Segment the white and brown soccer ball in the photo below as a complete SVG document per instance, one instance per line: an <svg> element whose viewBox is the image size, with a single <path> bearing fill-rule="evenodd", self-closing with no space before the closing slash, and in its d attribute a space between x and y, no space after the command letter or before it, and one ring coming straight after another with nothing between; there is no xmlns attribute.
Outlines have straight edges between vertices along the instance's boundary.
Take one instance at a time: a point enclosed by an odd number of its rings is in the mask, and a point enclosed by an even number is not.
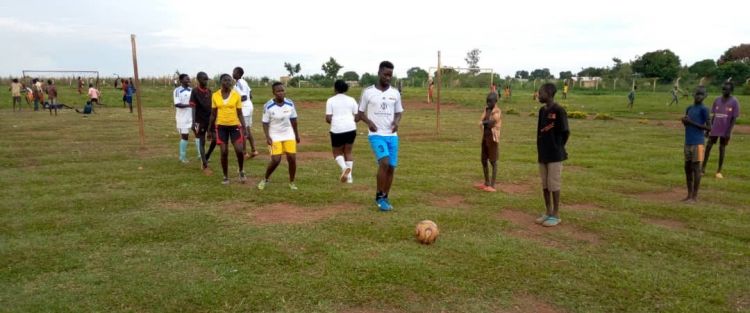
<svg viewBox="0 0 750 313"><path fill-rule="evenodd" d="M417 224L415 232L416 238L420 243L428 245L434 242L437 238L439 234L439 230L437 224L432 221L428 220L423 220Z"/></svg>

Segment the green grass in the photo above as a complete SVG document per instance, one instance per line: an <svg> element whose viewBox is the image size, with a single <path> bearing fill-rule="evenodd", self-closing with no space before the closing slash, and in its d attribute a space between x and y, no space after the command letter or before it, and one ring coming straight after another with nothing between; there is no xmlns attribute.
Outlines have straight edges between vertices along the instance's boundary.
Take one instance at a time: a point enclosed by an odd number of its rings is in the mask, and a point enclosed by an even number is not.
<svg viewBox="0 0 750 313"><path fill-rule="evenodd" d="M522 114L504 116L498 177L499 185L529 186L528 192L487 194L473 190L472 183L481 180L478 125L486 90L445 90L442 101L460 105L443 108L440 135L435 134L434 110L413 103L423 100L425 90L405 89L406 109L400 129L401 154L391 198L396 211L379 213L373 203L375 165L361 124L355 150L355 185L343 186L336 181L338 170L332 159L311 155L330 151L323 111L330 89L290 89L287 96L301 104L299 121L302 138L297 193L286 189L286 162L282 163L265 192L236 182L222 187L217 158L212 159L213 177L201 176L197 161L183 167L177 161L177 139L168 88L143 88L147 147L140 149L135 117L120 107L118 91L104 89L104 102L110 104L87 119L68 110L53 118L46 112L10 112L7 89L0 90L0 152L0 307L9 312L77 312L100 311L150 312L345 311L431 311L480 312L510 310L520 295L528 295L559 310L569 312L747 312L750 299L750 159L749 135L736 132L727 151L724 181L705 176L699 204L685 204L652 194L683 188L683 128L658 125L660 119L676 119L683 107L667 107L668 93L638 93L635 112L627 112L625 94L571 95L563 102L570 110L611 114L616 120L571 120L570 158L565 164L561 214L566 227L525 237L516 235L533 225L512 223L499 216L510 209L531 216L541 212L534 137L536 118L527 116L538 108L529 95L515 93L511 102L500 101L501 108L513 107ZM337 205L345 211L306 223L258 223L254 217L280 202L313 213ZM413 226L422 219L435 220L442 232L435 246L421 246L413 240ZM264 159L245 162L252 183L257 182L267 163ZM81 108L84 98L63 87L61 101ZM672 229L648 223L649 219L671 220L683 226ZM255 105L270 97L270 90L255 88ZM600 207L592 210L567 210L575 204ZM716 168L717 148L712 154L708 173ZM577 233L596 237L594 244L578 238ZM236 173L234 157L230 155L230 173ZM261 131L257 109L255 134ZM740 104L750 103L750 97L740 96ZM462 200L456 206L446 199Z"/></svg>

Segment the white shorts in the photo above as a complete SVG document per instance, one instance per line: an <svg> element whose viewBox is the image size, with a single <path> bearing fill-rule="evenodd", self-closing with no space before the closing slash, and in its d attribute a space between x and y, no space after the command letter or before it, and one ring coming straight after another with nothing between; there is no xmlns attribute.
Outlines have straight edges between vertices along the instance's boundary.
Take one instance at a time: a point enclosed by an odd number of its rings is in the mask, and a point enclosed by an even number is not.
<svg viewBox="0 0 750 313"><path fill-rule="evenodd" d="M175 116L176 122L176 128L180 129L185 128L189 129L193 126L192 119L192 108L178 108L177 107Z"/></svg>
<svg viewBox="0 0 750 313"><path fill-rule="evenodd" d="M189 134L190 128L177 128L177 131L181 134Z"/></svg>
<svg viewBox="0 0 750 313"><path fill-rule="evenodd" d="M247 127L252 127L253 123L252 119L252 115L248 116L243 116L244 118L246 128Z"/></svg>

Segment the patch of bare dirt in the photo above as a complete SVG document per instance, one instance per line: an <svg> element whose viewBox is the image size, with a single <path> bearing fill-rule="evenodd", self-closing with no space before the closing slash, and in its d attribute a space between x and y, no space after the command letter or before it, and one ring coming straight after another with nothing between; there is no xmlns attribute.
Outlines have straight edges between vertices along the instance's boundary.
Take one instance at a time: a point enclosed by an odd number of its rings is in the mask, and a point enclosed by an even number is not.
<svg viewBox="0 0 750 313"><path fill-rule="evenodd" d="M526 194L530 193L534 190L534 186L531 181L526 181L522 182L512 183L500 182L496 183L496 189L505 193L510 194Z"/></svg>
<svg viewBox="0 0 750 313"><path fill-rule="evenodd" d="M569 204L571 205L565 204L561 205L561 210L579 212L598 212L604 210L603 208L594 204L586 203L580 203L576 204Z"/></svg>
<svg viewBox="0 0 750 313"><path fill-rule="evenodd" d="M303 109L325 109L325 102L312 102L307 101L303 102L295 102L295 106L299 107Z"/></svg>
<svg viewBox="0 0 750 313"><path fill-rule="evenodd" d="M686 197L687 193L686 189L680 188L673 188L667 191L653 192L648 192L634 195L639 199L651 201L670 202L676 202L681 200Z"/></svg>
<svg viewBox="0 0 750 313"><path fill-rule="evenodd" d="M339 213L359 210L359 206L345 203L322 207L312 207L314 206L305 207L287 203L276 203L253 209L246 213L255 223L262 224L301 224L314 222L329 218Z"/></svg>
<svg viewBox="0 0 750 313"><path fill-rule="evenodd" d="M557 309L545 302L532 295L527 294L523 294L514 296L514 302L511 308L498 311L501 313L559 313L563 311Z"/></svg>
<svg viewBox="0 0 750 313"><path fill-rule="evenodd" d="M361 307L357 307L359 308L349 308L343 309L337 312L344 313L386 313L399 312L398 310L388 309L367 308Z"/></svg>
<svg viewBox="0 0 750 313"><path fill-rule="evenodd" d="M578 241L582 241L591 244L596 244L600 243L600 239L598 235L579 229L574 226L566 224L564 216L561 224L554 227L545 227L534 223L537 216L511 209L504 209L499 213L499 218L511 222L514 227L509 228L506 232L512 236L541 243L546 246L558 248L565 248L569 246L562 238L569 238Z"/></svg>
<svg viewBox="0 0 750 313"><path fill-rule="evenodd" d="M443 208L456 208L465 207L466 205L465 201L465 197L458 195L451 195L446 197L434 197L431 202L432 206Z"/></svg>
<svg viewBox="0 0 750 313"><path fill-rule="evenodd" d="M670 219L656 218L646 218L642 220L649 224L660 226L671 230L681 230L686 229L686 224L683 222L675 220Z"/></svg>
<svg viewBox="0 0 750 313"><path fill-rule="evenodd" d="M748 294L732 296L729 300L729 302L735 312L745 312L750 311L750 293L748 293Z"/></svg>

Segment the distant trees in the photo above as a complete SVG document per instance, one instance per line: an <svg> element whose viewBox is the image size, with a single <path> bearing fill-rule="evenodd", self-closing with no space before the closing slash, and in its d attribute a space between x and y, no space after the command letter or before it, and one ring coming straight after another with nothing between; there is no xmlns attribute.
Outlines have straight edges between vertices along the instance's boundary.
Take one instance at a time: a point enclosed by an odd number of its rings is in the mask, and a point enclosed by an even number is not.
<svg viewBox="0 0 750 313"><path fill-rule="evenodd" d="M555 77L549 72L551 71L547 68L542 68L544 69L536 69L529 74L529 79L552 79Z"/></svg>
<svg viewBox="0 0 750 313"><path fill-rule="evenodd" d="M322 65L322 69L325 74L326 77L333 80L337 77L338 73L343 66L338 63L337 62L333 57L330 57L329 61L328 61Z"/></svg>
<svg viewBox="0 0 750 313"><path fill-rule="evenodd" d="M750 63L750 44L741 44L738 46L734 46L725 51L723 55L718 59L717 64L721 65L727 62L740 61L738 62Z"/></svg>
<svg viewBox="0 0 750 313"><path fill-rule="evenodd" d="M342 76L342 79L346 81L359 81L359 75L354 71L346 71L348 72L344 72Z"/></svg>
<svg viewBox="0 0 750 313"><path fill-rule="evenodd" d="M522 79L528 79L529 77L529 72L524 70L520 70L515 72L515 78Z"/></svg>
<svg viewBox="0 0 750 313"><path fill-rule="evenodd" d="M427 82L429 78L428 77L428 72L425 70L421 68L417 67L413 67L406 71L407 75L407 79L411 81L411 84L415 86L419 86L426 85Z"/></svg>
<svg viewBox="0 0 750 313"><path fill-rule="evenodd" d="M291 63L285 62L284 65L285 68L289 74L290 77L293 77L301 71L301 67L299 63L293 66Z"/></svg>
<svg viewBox="0 0 750 313"><path fill-rule="evenodd" d="M467 54L465 60L468 66L469 70L470 73L475 74L479 72L479 68L478 64L479 60L479 55L481 54L481 50L475 48L475 49L470 50Z"/></svg>
<svg viewBox="0 0 750 313"><path fill-rule="evenodd" d="M369 73L366 72L361 75L360 81L360 85L363 86L369 86L375 84L378 80L378 79L377 75L373 75Z"/></svg>
<svg viewBox="0 0 750 313"><path fill-rule="evenodd" d="M696 62L688 68L689 72L696 75L698 77L710 77L714 76L716 72L717 66L716 62L712 59L707 59Z"/></svg>
<svg viewBox="0 0 750 313"><path fill-rule="evenodd" d="M669 49L659 50L646 53L635 60L632 65L634 71L642 74L646 77L659 77L661 81L666 82L672 81L677 77L681 67L680 58Z"/></svg>
<svg viewBox="0 0 750 313"><path fill-rule="evenodd" d="M559 74L559 79L566 80L564 79L569 79L573 77L573 73L570 71L561 71Z"/></svg>

